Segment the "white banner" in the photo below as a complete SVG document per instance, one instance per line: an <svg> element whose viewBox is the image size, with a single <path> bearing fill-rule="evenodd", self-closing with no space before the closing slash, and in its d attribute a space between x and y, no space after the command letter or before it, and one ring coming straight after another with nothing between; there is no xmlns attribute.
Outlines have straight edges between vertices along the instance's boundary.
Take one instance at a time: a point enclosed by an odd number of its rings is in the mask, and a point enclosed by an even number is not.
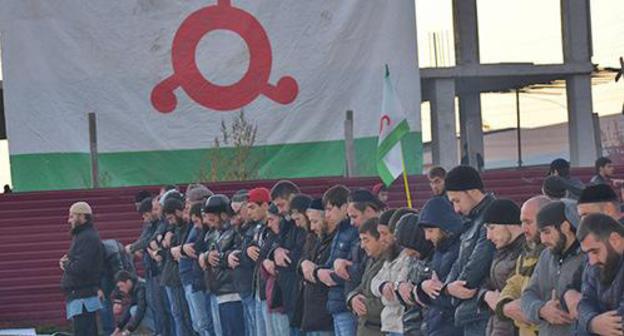
<svg viewBox="0 0 624 336"><path fill-rule="evenodd" d="M377 136L379 127L377 118L381 105L384 63L392 69L394 83L406 110L412 131L420 131L420 83L417 62L414 0L363 1L359 0L223 0L217 1L157 0L16 0L3 3L0 9L0 24L2 41L5 107L11 154L89 152L87 112L97 113L99 151L104 152L170 150L212 147L222 120L230 120L234 111L244 110L248 118L258 126L257 145L342 140L344 114L349 108L355 111L355 137Z"/></svg>

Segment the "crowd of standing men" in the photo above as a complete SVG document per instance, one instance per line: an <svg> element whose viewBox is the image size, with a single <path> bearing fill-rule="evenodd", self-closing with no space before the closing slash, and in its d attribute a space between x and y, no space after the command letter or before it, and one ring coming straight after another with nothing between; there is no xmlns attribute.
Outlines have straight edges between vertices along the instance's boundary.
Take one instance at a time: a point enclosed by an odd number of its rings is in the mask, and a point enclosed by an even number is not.
<svg viewBox="0 0 624 336"><path fill-rule="evenodd" d="M98 335L98 315L104 335L164 335L291 336L418 335L624 335L624 228L619 191L622 181L613 179L613 164L604 157L596 161L597 175L587 187L570 176L568 162L562 159L554 160L542 192L518 206L513 201L487 193L477 169L461 165L447 172L438 166L427 173L434 196L420 209L386 209L387 191L381 184L370 190L332 186L317 200L301 193L291 181L279 181L272 189L258 188L236 192L232 197L213 193L204 185L190 185L184 195L173 186L163 187L159 194L140 193L136 198L136 207L143 219L143 232L134 243L124 246L114 240L100 241L89 204L80 201L70 207L69 221L73 240L68 252L58 263L64 273L61 284L67 295L66 311L77 335ZM144 275L138 278L133 265L134 256L142 259Z"/></svg>

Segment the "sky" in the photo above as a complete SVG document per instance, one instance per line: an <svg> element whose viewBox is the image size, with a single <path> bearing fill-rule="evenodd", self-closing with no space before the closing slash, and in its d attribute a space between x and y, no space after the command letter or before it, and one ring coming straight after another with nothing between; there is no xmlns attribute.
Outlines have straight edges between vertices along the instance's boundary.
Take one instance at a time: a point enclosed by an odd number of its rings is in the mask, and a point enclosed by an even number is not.
<svg viewBox="0 0 624 336"><path fill-rule="evenodd" d="M561 41L560 0L477 0L479 21L480 54L482 63L517 62L530 62L538 64L561 63L563 59ZM433 40L431 36L435 32L439 37L438 66L454 66L452 46L452 0L415 0L419 51L419 63L421 67L430 67L435 65L431 44ZM594 55L592 61L602 66L618 67L618 57L624 56L624 0L601 0L591 2ZM567 121L565 89L551 91L553 94L527 93L520 96L522 127L537 127ZM482 116L484 124L491 130L516 127L515 94L482 94ZM613 83L594 85L593 92L594 111L601 115L622 113L624 101L624 79L617 83ZM0 186L10 182L10 174L7 141L0 141ZM431 137L429 108L427 103L422 105L422 119L423 141L429 141Z"/></svg>

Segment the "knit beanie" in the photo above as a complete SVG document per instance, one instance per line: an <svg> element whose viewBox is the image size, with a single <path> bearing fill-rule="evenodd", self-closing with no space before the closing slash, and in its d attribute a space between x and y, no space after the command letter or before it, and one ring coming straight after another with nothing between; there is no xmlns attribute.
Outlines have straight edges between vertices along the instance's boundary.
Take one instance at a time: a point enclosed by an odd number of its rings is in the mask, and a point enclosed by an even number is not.
<svg viewBox="0 0 624 336"><path fill-rule="evenodd" d="M595 203L611 202L618 201L618 198L615 192L610 185L602 184L597 184L588 186L584 189L578 201L578 204Z"/></svg>
<svg viewBox="0 0 624 336"><path fill-rule="evenodd" d="M484 213L484 222L488 224L507 225L521 225L520 214L520 208L512 201L508 199L496 199L487 208Z"/></svg>
<svg viewBox="0 0 624 336"><path fill-rule="evenodd" d="M84 202L75 202L70 208L70 213L79 214L83 214L92 215L92 209L90 205L88 203Z"/></svg>
<svg viewBox="0 0 624 336"><path fill-rule="evenodd" d="M309 207L313 199L309 196L304 194L296 194L291 200L290 205L290 209L292 210L296 210L300 213L305 213L305 212Z"/></svg>
<svg viewBox="0 0 624 336"><path fill-rule="evenodd" d="M357 189L352 191L349 197L349 202L358 203L368 203L373 205L377 210L382 209L386 206L379 199L368 190L364 189Z"/></svg>
<svg viewBox="0 0 624 336"><path fill-rule="evenodd" d="M206 187L202 185L199 185L188 191L187 191L186 195L186 199L190 202L192 203L201 202L203 203L207 198L213 195L212 191L211 191Z"/></svg>
<svg viewBox="0 0 624 336"><path fill-rule="evenodd" d="M576 206L574 202L566 201L557 201L544 205L537 214L537 219L536 217L537 224L540 229L545 227L552 226L559 227L564 221L568 221L574 229L578 228L580 222L580 218L576 209Z"/></svg>
<svg viewBox="0 0 624 336"><path fill-rule="evenodd" d="M379 225L384 225L388 226L392 217L397 210L396 208L392 208L394 209L389 209L384 211L379 217Z"/></svg>
<svg viewBox="0 0 624 336"><path fill-rule="evenodd" d="M308 210L312 210L323 211L325 210L323 206L322 198L315 198L317 199L313 199L309 206Z"/></svg>
<svg viewBox="0 0 624 336"><path fill-rule="evenodd" d="M432 243L425 239L424 229L418 224L419 219L417 214L408 213L402 216L398 221L395 233L396 242L400 246L418 251L425 258L431 254L433 250L433 246Z"/></svg>
<svg viewBox="0 0 624 336"><path fill-rule="evenodd" d="M445 179L445 187L447 191L465 191L475 189L483 190L483 183L480 175L476 169L471 166L461 165L457 166L449 171Z"/></svg>
<svg viewBox="0 0 624 336"><path fill-rule="evenodd" d="M222 194L217 194L209 197L206 201L204 205L203 212L206 213L218 214L223 213L230 213L231 211L230 205L230 201L228 197Z"/></svg>
<svg viewBox="0 0 624 336"><path fill-rule="evenodd" d="M266 203L270 203L271 201L270 192L267 188L259 187L261 188L256 188L249 191L248 202L256 203L259 204Z"/></svg>

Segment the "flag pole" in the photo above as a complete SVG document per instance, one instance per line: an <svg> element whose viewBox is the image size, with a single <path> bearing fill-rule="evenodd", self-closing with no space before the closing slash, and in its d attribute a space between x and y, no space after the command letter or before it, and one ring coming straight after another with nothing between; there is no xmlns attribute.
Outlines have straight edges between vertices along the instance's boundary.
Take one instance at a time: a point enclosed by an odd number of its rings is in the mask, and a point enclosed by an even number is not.
<svg viewBox="0 0 624 336"><path fill-rule="evenodd" d="M401 156L403 175L403 177L405 192L406 195L408 208L412 208L412 200L408 182L406 168L404 159L402 154Z"/></svg>

